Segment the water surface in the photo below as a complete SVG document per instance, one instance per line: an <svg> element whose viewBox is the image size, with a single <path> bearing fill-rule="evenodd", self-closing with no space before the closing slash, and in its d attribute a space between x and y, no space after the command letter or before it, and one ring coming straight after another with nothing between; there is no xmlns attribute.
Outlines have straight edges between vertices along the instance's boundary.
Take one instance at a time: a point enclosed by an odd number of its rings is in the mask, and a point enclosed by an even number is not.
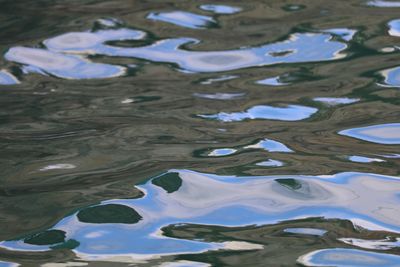
<svg viewBox="0 0 400 267"><path fill-rule="evenodd" d="M400 1L374 0L284 2L280 1L108 1L16 1L1 1L0 134L2 174L0 178L0 266L324 266L399 266L400 219L399 215L400 83L399 53Z"/></svg>

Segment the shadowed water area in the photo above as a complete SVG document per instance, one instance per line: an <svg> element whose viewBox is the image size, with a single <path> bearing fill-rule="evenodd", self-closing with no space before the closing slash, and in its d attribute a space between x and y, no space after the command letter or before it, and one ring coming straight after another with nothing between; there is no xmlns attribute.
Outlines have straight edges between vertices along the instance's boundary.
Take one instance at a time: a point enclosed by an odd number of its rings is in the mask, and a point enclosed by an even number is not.
<svg viewBox="0 0 400 267"><path fill-rule="evenodd" d="M400 168L400 1L373 0L331 1L156 1L152 0L48 1L0 1L0 105L1 184L0 189L0 266L354 266L400 266Z"/></svg>

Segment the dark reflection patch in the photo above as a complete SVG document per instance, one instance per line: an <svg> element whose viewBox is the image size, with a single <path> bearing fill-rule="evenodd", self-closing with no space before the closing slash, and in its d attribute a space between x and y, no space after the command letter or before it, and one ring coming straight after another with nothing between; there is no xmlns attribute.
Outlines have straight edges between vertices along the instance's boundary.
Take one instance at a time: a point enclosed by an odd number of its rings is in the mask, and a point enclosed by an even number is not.
<svg viewBox="0 0 400 267"><path fill-rule="evenodd" d="M153 180L152 181L153 184L158 186L164 189L166 192L171 193L178 191L182 184L182 179L180 178L178 173L174 173L172 172L163 175Z"/></svg>
<svg viewBox="0 0 400 267"><path fill-rule="evenodd" d="M82 210L77 214L78 218L81 222L90 223L116 223L133 224L138 222L143 218L135 210L129 207L123 205L115 204L108 204L104 205L92 207Z"/></svg>
<svg viewBox="0 0 400 267"><path fill-rule="evenodd" d="M295 179L276 179L275 181L279 183L281 185L288 188L293 190L297 190L301 188L301 183Z"/></svg>
<svg viewBox="0 0 400 267"><path fill-rule="evenodd" d="M32 235L24 240L24 243L35 245L50 245L54 244L63 243L66 235L64 231L58 230L49 230L47 231Z"/></svg>

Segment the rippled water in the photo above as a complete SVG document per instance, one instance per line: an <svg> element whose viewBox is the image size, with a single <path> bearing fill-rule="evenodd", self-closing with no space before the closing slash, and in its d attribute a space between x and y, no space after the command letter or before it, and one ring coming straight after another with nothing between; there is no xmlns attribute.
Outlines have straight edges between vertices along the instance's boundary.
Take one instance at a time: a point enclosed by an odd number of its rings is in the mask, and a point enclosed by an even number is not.
<svg viewBox="0 0 400 267"><path fill-rule="evenodd" d="M400 33L400 1L240 1L49 1L30 1L0 1L2 64L0 69L1 111L0 139L2 150L1 165L0 266L400 266L400 155L400 72L399 53Z"/></svg>

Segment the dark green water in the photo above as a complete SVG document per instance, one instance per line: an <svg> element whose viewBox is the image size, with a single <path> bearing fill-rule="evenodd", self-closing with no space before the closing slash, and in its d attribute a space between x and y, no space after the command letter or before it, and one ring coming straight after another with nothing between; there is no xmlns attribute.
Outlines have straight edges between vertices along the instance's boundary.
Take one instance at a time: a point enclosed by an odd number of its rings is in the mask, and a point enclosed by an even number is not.
<svg viewBox="0 0 400 267"><path fill-rule="evenodd" d="M400 266L400 60L400 1L305 1L112 1L0 0L0 143L1 147L0 204L0 266L350 266Z"/></svg>

